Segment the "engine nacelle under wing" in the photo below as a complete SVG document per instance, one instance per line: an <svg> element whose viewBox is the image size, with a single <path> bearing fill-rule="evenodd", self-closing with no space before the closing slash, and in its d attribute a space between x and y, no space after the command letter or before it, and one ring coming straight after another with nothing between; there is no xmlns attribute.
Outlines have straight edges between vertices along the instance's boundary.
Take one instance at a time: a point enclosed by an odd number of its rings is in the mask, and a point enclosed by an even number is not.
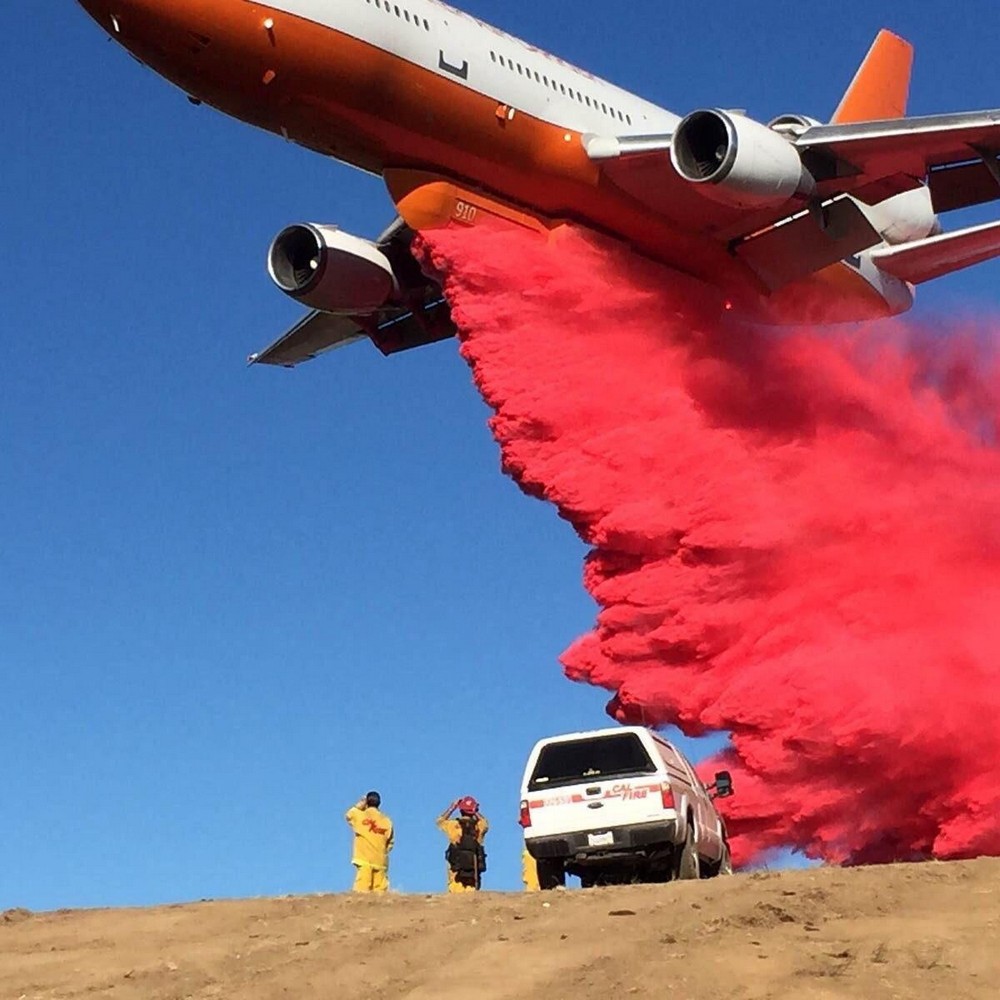
<svg viewBox="0 0 1000 1000"><path fill-rule="evenodd" d="M922 186L899 194L874 205L864 205L863 209L872 225L886 243L895 246L906 244L942 233L942 227L934 210L930 190Z"/></svg>
<svg viewBox="0 0 1000 1000"><path fill-rule="evenodd" d="M770 128L743 115L712 109L694 111L682 120L674 133L671 148L671 162L681 177L699 186L705 196L739 208L751 209L781 204L797 194L808 194L814 186L813 179L802 163L798 150L783 136Z"/></svg>
<svg viewBox="0 0 1000 1000"><path fill-rule="evenodd" d="M268 269L273 281L282 291L303 304L328 313L355 314L370 313L384 306L399 291L391 263L382 251L372 243L329 225L308 223L288 226L273 241L268 256Z"/></svg>

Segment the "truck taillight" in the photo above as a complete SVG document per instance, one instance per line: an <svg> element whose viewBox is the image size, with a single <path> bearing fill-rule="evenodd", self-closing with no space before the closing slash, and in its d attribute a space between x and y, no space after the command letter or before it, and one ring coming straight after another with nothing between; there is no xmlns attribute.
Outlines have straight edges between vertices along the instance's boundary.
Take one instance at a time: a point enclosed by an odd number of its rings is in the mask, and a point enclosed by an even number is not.
<svg viewBox="0 0 1000 1000"><path fill-rule="evenodd" d="M519 823L522 828L526 828L530 827L532 823L529 804L527 800L522 800L520 806L520 816Z"/></svg>
<svg viewBox="0 0 1000 1000"><path fill-rule="evenodd" d="M671 810L675 809L675 802L672 789L669 783L661 783L661 799L663 808Z"/></svg>

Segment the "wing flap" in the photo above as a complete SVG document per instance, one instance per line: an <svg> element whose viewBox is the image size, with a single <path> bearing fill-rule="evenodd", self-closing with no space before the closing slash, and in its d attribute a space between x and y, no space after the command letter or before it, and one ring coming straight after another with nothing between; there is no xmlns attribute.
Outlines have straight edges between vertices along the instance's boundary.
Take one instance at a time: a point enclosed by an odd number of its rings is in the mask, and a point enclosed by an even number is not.
<svg viewBox="0 0 1000 1000"><path fill-rule="evenodd" d="M941 213L982 204L1000 198L1000 186L996 179L996 160L992 166L980 159L975 161L931 170L928 182L935 211Z"/></svg>
<svg viewBox="0 0 1000 1000"><path fill-rule="evenodd" d="M384 318L368 334L379 350L386 356L451 338L457 335L457 329L451 317L450 308L446 300L441 298L422 304L413 310L399 311L396 315Z"/></svg>
<svg viewBox="0 0 1000 1000"><path fill-rule="evenodd" d="M881 238L853 198L841 197L815 211L804 212L737 244L733 252L750 267L770 292L874 245Z"/></svg>
<svg viewBox="0 0 1000 1000"><path fill-rule="evenodd" d="M919 284L1000 256L1000 222L992 222L902 245L873 251L870 256L879 269L912 284Z"/></svg>

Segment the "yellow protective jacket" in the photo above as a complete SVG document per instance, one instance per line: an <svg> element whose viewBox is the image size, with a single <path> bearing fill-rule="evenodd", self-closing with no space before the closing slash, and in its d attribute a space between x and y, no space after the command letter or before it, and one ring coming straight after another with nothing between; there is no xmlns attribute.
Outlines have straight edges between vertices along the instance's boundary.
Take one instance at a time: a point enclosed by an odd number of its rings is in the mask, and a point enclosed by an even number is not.
<svg viewBox="0 0 1000 1000"><path fill-rule="evenodd" d="M458 844L462 836L461 823L456 819L451 819L444 817L439 817L436 824L445 834L451 843ZM481 845L489 828L487 819L480 815L477 820L476 833L476 838Z"/></svg>
<svg viewBox="0 0 1000 1000"><path fill-rule="evenodd" d="M387 870L390 850L392 850L394 834L392 820L376 808L370 807L364 809L354 806L347 811L345 818L354 833L352 864Z"/></svg>

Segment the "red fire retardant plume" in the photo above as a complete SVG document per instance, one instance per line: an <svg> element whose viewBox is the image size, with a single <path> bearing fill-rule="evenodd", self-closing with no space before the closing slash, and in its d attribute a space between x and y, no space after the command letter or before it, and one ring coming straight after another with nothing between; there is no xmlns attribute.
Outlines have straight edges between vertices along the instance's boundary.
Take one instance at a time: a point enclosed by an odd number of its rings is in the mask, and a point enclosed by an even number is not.
<svg viewBox="0 0 1000 1000"><path fill-rule="evenodd" d="M1000 853L1000 460L996 436L1000 399L995 371L971 336L882 324L877 330L736 331L679 312L697 304L697 292L668 273L569 228L547 242L522 230L471 230L431 232L418 247L426 267L441 276L476 383L491 407L504 470L529 494L553 502L589 546L584 582L600 607L597 625L562 656L567 676L614 691L608 712L625 723L676 724L689 734L730 730L733 748L705 769L731 768L737 795L723 803L738 863L787 843L816 858L853 863Z"/></svg>

